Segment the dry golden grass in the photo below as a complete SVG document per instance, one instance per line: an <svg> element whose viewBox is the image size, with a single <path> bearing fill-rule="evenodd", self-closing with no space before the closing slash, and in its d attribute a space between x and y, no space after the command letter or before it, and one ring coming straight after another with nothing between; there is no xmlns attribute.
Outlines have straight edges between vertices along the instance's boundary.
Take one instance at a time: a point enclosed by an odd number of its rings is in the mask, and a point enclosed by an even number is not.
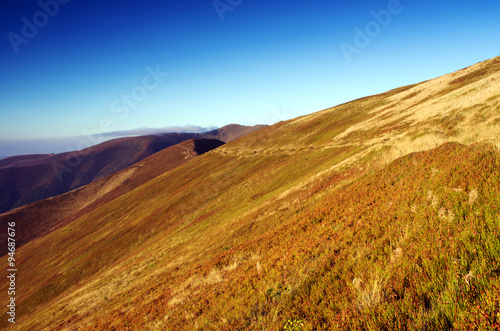
<svg viewBox="0 0 500 331"><path fill-rule="evenodd" d="M321 149L336 148L357 145L360 152L317 173L282 194L282 198L290 193L302 189L314 181L320 180L333 171L358 163L365 156L374 152L381 153L379 165L384 165L399 157L416 152L428 150L448 142L457 142L467 144L478 142L492 142L495 146L499 146L500 121L493 121L496 117L500 118L500 74L498 64L494 64L494 69L482 78L454 89L450 89L450 84L460 77L471 75L475 72L488 69L496 60L492 59L451 74L421 83L400 92L387 97L386 102L369 110L370 115L366 119L350 126L344 131L322 144L304 145L298 140L274 146L270 144L260 146L256 149L234 148L226 146L213 152L225 155L236 155L242 157L253 157L263 155L289 155L312 148ZM338 106L285 122L273 133L279 135L283 132L308 124L323 121L328 117L335 118ZM442 119L464 113L463 117L453 124L456 130L449 132L439 124ZM351 140L352 133L367 132L364 142ZM319 134L312 130L307 135ZM478 122L475 118L485 119ZM370 137L370 131L375 133Z"/></svg>

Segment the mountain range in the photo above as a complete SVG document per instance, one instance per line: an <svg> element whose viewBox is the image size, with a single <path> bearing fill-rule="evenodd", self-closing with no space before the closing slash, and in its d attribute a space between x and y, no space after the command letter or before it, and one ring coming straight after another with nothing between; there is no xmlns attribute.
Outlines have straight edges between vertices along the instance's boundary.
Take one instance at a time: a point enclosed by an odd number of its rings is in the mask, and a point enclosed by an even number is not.
<svg viewBox="0 0 500 331"><path fill-rule="evenodd" d="M132 165L113 174L84 186L61 195L36 202L30 205L0 215L2 222L17 222L16 237L16 246L20 247L26 242L49 233L62 226L71 222L80 216L105 204L119 196L140 186L152 179L186 162L195 157L205 153L224 144L221 140L214 139L191 139L162 150ZM6 247L0 251L2 255L7 253ZM0 236L6 237L6 231L0 233Z"/></svg>
<svg viewBox="0 0 500 331"><path fill-rule="evenodd" d="M186 141L154 153L132 164L121 163L111 175L105 161L77 169L80 176L66 184L68 191L85 180L92 184L0 214L0 223L14 222L20 245L15 254L17 268L16 325L0 319L0 328L26 330L130 330L494 330L500 328L500 64L498 57L434 79L360 99L260 129L222 145L220 136ZM0 280L0 301L7 302L9 279ZM139 159L136 147L125 152L127 160ZM2 259L1 268L8 269L7 258Z"/></svg>
<svg viewBox="0 0 500 331"><path fill-rule="evenodd" d="M250 127L238 125L229 125L218 129L204 133L168 133L115 139L78 151L55 154L43 154L14 156L0 160L0 213L37 201L65 193L106 177L166 148L190 139L217 139L223 142L229 142L255 130L262 128L263 126Z"/></svg>

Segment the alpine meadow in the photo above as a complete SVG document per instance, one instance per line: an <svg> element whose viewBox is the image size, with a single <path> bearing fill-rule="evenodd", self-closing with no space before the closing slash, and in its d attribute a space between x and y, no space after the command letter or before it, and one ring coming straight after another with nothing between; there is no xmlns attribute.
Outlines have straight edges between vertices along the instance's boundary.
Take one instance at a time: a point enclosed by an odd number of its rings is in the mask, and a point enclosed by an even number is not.
<svg viewBox="0 0 500 331"><path fill-rule="evenodd" d="M500 330L500 56L441 77L348 102L338 106L252 130L227 143L213 139L191 140L170 146L76 190L16 208L1 214L2 234L6 237L7 223L15 222L20 242L16 249L16 324L0 318L0 328L8 330L457 330ZM8 304L10 279L0 279L0 301ZM1 269L9 270L7 250L2 246Z"/></svg>

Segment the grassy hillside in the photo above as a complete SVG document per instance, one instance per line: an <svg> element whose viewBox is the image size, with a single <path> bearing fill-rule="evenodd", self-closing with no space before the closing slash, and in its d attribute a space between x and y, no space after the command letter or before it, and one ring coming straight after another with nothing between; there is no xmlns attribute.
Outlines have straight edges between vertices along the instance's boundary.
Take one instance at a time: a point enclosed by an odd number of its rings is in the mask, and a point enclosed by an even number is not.
<svg viewBox="0 0 500 331"><path fill-rule="evenodd" d="M226 142L231 141L266 126L254 126L228 125L215 130L203 133L170 133L113 139L82 150L57 154L16 156L0 161L0 213L38 201L62 194L99 180L126 168L164 149L190 139L214 139Z"/></svg>
<svg viewBox="0 0 500 331"><path fill-rule="evenodd" d="M108 203L121 195L134 189L172 169L208 151L223 145L221 141L213 139L203 139L195 140L191 139L167 148L156 153L135 164L107 177L83 187L55 197L37 202L28 206L22 207L0 215L0 223L5 224L12 222L17 222L16 231L16 244L18 248L31 240L45 235L65 225L95 209ZM6 246L0 248L0 255L4 255L8 252ZM7 236L7 226L0 230L0 235Z"/></svg>
<svg viewBox="0 0 500 331"><path fill-rule="evenodd" d="M16 254L19 266L18 323L13 327L2 320L0 326L23 329L83 329L252 330L403 329L496 328L499 320L499 252L500 160L497 143L500 120L500 57L440 78L376 95L265 128L180 165L62 227L21 247ZM0 299L5 300L7 281L0 281Z"/></svg>

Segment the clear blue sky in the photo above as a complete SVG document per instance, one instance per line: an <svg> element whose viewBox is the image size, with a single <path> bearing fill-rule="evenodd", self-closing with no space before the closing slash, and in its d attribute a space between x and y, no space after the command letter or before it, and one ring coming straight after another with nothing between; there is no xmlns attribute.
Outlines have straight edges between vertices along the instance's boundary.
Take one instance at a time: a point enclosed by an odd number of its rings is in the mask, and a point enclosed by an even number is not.
<svg viewBox="0 0 500 331"><path fill-rule="evenodd" d="M77 148L74 137L80 137L86 132L119 131L192 125L204 128L229 124L267 124L324 109L349 100L436 77L454 71L500 54L500 4L498 0L472 1L439 1L415 0L387 1L335 1L175 0L126 1L66 0L17 1L11 0L0 3L0 155L63 151ZM392 11L390 19L382 15L382 23L375 23L371 12ZM356 27L370 33L369 41L356 38ZM344 55L346 44L357 48L356 52Z"/></svg>

